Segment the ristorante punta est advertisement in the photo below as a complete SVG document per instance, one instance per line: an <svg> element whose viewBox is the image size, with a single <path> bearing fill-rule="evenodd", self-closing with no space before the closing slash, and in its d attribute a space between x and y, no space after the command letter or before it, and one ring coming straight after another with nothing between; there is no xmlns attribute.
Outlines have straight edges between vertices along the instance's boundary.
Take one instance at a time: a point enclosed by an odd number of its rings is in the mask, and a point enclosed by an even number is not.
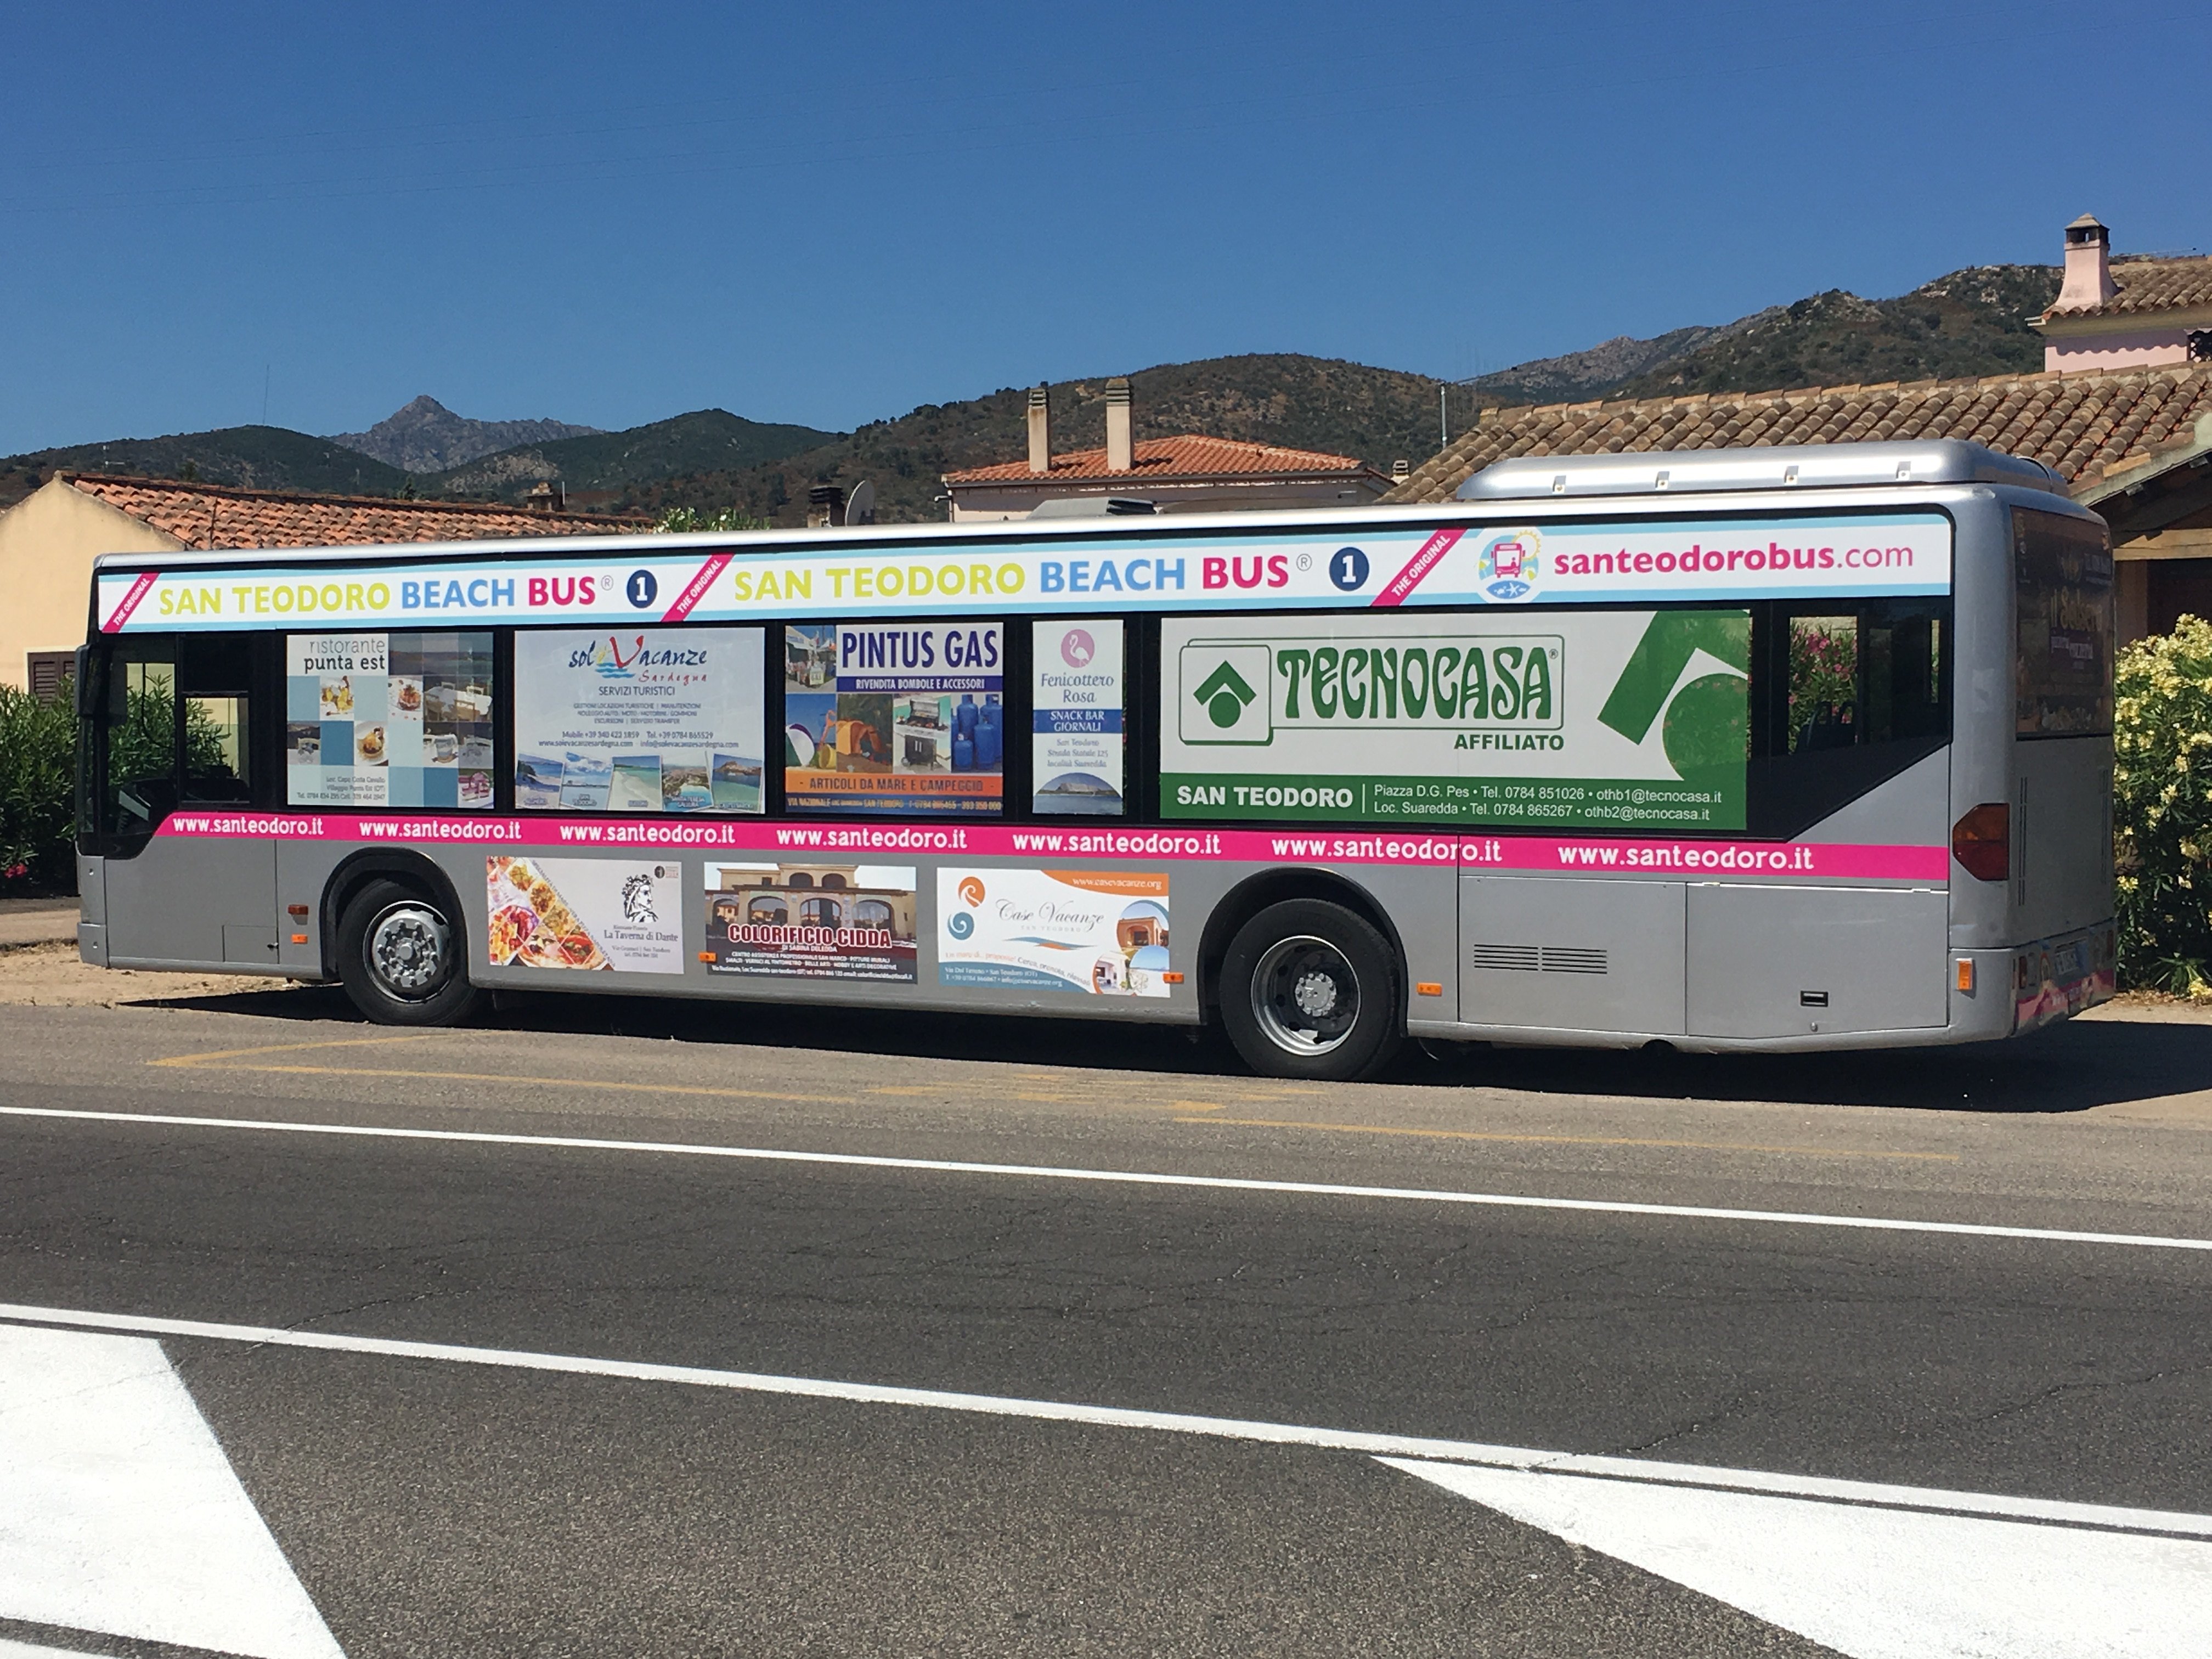
<svg viewBox="0 0 2212 1659"><path fill-rule="evenodd" d="M1643 828L1708 831L1743 828L1747 744L1748 611L1717 609L1372 617L1170 619L1162 628L1162 812L1170 817L1223 821L1350 819L1404 824Z"/></svg>

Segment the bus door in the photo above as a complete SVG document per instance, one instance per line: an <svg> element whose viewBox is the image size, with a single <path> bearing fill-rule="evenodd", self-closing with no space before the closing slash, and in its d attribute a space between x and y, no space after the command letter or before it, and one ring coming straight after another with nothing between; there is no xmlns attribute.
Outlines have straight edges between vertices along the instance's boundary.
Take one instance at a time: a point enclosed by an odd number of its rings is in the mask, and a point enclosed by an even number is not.
<svg viewBox="0 0 2212 1659"><path fill-rule="evenodd" d="M116 641L106 654L105 691L92 723L97 785L86 790L87 849L100 856L109 960L270 968L276 962L276 847L268 838L162 836L157 832L173 816L244 812L252 805L252 640L239 635L153 636Z"/></svg>

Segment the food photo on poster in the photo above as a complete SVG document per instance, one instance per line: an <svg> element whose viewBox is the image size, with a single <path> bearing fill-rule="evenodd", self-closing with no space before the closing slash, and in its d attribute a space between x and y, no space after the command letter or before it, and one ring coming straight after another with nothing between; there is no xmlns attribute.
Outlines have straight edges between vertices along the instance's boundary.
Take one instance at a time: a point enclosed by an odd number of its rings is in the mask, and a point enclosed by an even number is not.
<svg viewBox="0 0 2212 1659"><path fill-rule="evenodd" d="M1124 811L1124 696L1122 623L1116 618L1076 621L1038 620L1032 624L1032 743L1033 810L1040 814L1114 816Z"/></svg>
<svg viewBox="0 0 2212 1659"><path fill-rule="evenodd" d="M1748 750L1749 613L1746 610L1529 611L1503 610L1451 616L1168 619L1162 630L1162 813L1179 819L1333 819L1403 823L1723 830L1744 828Z"/></svg>
<svg viewBox="0 0 2212 1659"><path fill-rule="evenodd" d="M492 636L488 633L292 634L286 641L286 797L290 805L422 806L488 811L493 804Z"/></svg>
<svg viewBox="0 0 2212 1659"><path fill-rule="evenodd" d="M918 951L915 872L913 867L835 863L710 862L704 866L707 953L710 972L743 976L915 981Z"/></svg>
<svg viewBox="0 0 2212 1659"><path fill-rule="evenodd" d="M942 984L1124 996L1164 997L1171 994L1168 872L1077 872L1013 868L969 869L942 867L937 875L939 979Z"/></svg>
<svg viewBox="0 0 2212 1659"><path fill-rule="evenodd" d="M675 864L625 860L495 856L487 859L487 955L490 966L680 974L684 971L680 867Z"/></svg>
<svg viewBox="0 0 2212 1659"><path fill-rule="evenodd" d="M787 809L797 812L992 814L1001 811L1005 741L1003 631L1000 623L980 621L917 623L788 625L785 638L784 752Z"/></svg>
<svg viewBox="0 0 2212 1659"><path fill-rule="evenodd" d="M757 629L655 629L604 632L565 629L520 633L515 641L515 790L517 808L593 811L755 814L764 811L763 630Z"/></svg>

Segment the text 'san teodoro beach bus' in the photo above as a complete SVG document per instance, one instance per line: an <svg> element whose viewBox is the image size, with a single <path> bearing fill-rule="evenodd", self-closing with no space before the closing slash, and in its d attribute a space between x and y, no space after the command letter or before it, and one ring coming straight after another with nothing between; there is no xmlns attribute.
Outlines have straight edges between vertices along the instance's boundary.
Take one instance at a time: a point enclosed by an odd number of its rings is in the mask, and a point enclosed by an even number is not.
<svg viewBox="0 0 2212 1659"><path fill-rule="evenodd" d="M99 566L81 684L82 952L88 962L340 980L372 1018L424 1024L459 1018L487 988L516 987L1222 1024L1254 1066L1290 1077L1369 1074L1404 1036L1723 1050L1952 1042L2008 1036L2111 994L2112 563L2104 530L2039 468L1965 445L1932 443L1512 461L1488 470L1445 507L198 556L114 556Z"/></svg>

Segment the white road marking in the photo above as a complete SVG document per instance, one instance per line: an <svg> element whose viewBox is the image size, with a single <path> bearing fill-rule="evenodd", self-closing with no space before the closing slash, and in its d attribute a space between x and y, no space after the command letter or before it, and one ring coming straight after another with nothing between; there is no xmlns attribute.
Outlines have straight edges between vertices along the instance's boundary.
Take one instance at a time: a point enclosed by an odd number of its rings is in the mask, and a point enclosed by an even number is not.
<svg viewBox="0 0 2212 1659"><path fill-rule="evenodd" d="M1389 1187L934 1159L671 1142L152 1114L4 1106L0 1115L176 1127L666 1155L949 1174L1565 1212L1954 1236L2191 1251L2212 1251L2212 1239L1982 1224Z"/></svg>
<svg viewBox="0 0 2212 1659"><path fill-rule="evenodd" d="M760 1394L957 1412L989 1416L1182 1433L1263 1443L1303 1445L1368 1455L1667 1483L1677 1486L1778 1494L1818 1500L2212 1539L2212 1515L2137 1509L1545 1450L1432 1437L726 1370L210 1322L0 1304L0 1320L92 1329L721 1389Z"/></svg>
<svg viewBox="0 0 2212 1659"><path fill-rule="evenodd" d="M1576 1544L1619 1559L1858 1659L2197 1659L2212 1651L2212 1542L1731 1491L1688 1490L1672 1485L1385 1458L1383 1462Z"/></svg>
<svg viewBox="0 0 2212 1659"><path fill-rule="evenodd" d="M343 1659L343 1655L157 1342L136 1337L0 1325L0 1616L59 1629L77 1630L265 1659Z"/></svg>

